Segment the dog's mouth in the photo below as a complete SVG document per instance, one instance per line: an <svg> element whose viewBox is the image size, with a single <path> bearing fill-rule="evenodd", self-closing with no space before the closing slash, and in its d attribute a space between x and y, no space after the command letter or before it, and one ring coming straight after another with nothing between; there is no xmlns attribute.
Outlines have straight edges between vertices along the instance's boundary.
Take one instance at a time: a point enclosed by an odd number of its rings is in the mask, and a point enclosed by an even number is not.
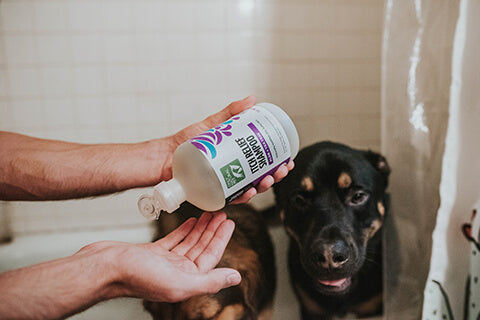
<svg viewBox="0 0 480 320"><path fill-rule="evenodd" d="M317 280L317 286L321 291L332 294L338 294L343 293L349 290L351 283L351 279L352 278L348 277L347 278L343 278L334 280Z"/></svg>

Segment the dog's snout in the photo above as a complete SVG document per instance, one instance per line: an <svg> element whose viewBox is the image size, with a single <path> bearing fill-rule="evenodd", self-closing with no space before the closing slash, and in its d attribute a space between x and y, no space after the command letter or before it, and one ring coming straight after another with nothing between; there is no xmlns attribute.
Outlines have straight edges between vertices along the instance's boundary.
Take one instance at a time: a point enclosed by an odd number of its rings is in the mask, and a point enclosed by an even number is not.
<svg viewBox="0 0 480 320"><path fill-rule="evenodd" d="M332 243L323 244L319 246L316 253L312 254L312 259L314 263L326 269L332 269L339 268L347 262L350 258L350 250L347 244L342 240L337 240Z"/></svg>
<svg viewBox="0 0 480 320"><path fill-rule="evenodd" d="M350 251L349 248L346 243L342 240L338 240L332 245L331 249L332 253L331 252L332 258L332 263L337 264L341 265L347 262L349 258Z"/></svg>

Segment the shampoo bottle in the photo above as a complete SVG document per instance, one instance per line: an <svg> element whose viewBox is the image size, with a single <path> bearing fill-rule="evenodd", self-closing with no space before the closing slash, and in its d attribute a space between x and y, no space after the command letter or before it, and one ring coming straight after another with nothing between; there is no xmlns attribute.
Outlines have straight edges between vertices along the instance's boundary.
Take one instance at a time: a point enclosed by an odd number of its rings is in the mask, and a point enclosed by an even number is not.
<svg viewBox="0 0 480 320"><path fill-rule="evenodd" d="M227 204L244 193L248 189L257 185L265 176L273 174L282 164L286 164L297 155L299 147L299 139L297 131L292 121L286 113L276 105L268 103L261 103L231 118L222 124L203 133L181 144L175 151L173 157L173 178L168 181L161 182L153 188L153 195L142 195L138 201L138 207L142 215L150 219L158 219L161 211L172 212L179 208L182 202L187 201L205 211L215 211L221 209Z"/></svg>

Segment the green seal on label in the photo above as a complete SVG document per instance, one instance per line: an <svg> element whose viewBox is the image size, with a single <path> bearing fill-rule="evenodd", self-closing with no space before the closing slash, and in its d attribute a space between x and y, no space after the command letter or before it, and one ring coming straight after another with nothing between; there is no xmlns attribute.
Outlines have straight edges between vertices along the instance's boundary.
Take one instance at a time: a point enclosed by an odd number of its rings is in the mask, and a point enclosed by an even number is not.
<svg viewBox="0 0 480 320"><path fill-rule="evenodd" d="M230 188L235 185L241 181L245 179L245 173L238 159L233 160L233 161L226 165L221 168L220 169L220 173L221 172L227 186L227 188Z"/></svg>

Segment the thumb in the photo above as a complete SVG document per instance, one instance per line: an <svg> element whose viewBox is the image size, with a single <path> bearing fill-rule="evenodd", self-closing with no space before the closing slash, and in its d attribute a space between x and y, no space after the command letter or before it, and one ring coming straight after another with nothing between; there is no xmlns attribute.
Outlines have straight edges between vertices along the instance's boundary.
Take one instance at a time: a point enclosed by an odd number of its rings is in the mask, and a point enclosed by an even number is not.
<svg viewBox="0 0 480 320"><path fill-rule="evenodd" d="M238 285L241 281L241 275L237 270L228 268L218 268L212 270L208 272L198 274L195 280L191 282L192 287L198 288L199 291L198 294L205 293L215 293L225 288L232 286Z"/></svg>

